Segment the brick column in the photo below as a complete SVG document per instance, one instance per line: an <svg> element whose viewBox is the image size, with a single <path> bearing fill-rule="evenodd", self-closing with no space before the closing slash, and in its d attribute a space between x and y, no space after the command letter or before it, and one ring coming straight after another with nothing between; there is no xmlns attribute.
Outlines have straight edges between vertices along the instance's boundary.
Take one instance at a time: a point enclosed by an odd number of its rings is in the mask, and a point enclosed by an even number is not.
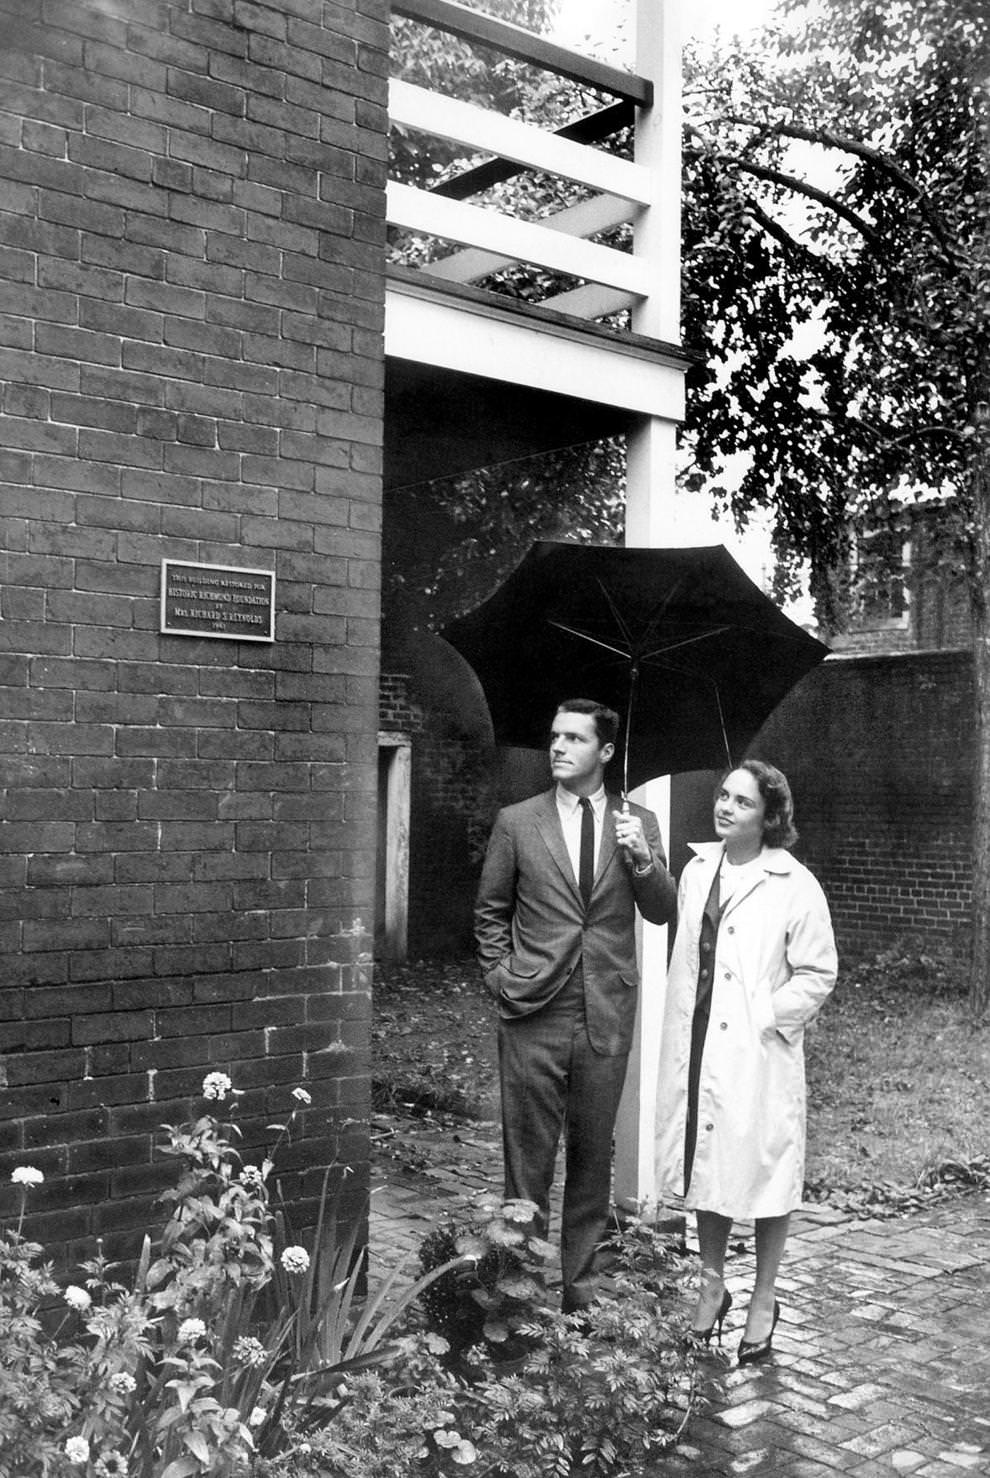
<svg viewBox="0 0 990 1478"><path fill-rule="evenodd" d="M3 546L0 640L4 977L0 989L0 1186L17 1163L45 1170L30 1231L76 1255L99 1233L111 1254L131 1246L163 1177L153 1149L161 1124L187 1115L206 1071L224 1069L245 1092L237 1110L250 1145L287 1112L292 1087L303 1083L314 1099L282 1164L290 1191L305 1202L333 1160L350 1166L349 1214L363 1216L368 1154L370 972L375 836L387 14L385 0L153 0L57 4L23 0L3 20L0 54L0 506ZM159 634L159 578L162 558L269 569L277 578L273 645Z"/></svg>

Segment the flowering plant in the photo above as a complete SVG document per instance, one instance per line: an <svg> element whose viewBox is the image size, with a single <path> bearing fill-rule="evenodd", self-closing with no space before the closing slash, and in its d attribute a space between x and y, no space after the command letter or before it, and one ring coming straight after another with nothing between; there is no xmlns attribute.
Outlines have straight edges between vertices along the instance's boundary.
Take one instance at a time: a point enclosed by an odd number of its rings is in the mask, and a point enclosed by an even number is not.
<svg viewBox="0 0 990 1478"><path fill-rule="evenodd" d="M17 1227L0 1236L0 1478L69 1478L167 1478L248 1474L262 1455L285 1448L294 1423L331 1420L344 1400L340 1386L348 1369L373 1365L391 1352L384 1338L416 1296L423 1282L408 1287L394 1274L362 1308L356 1298L363 1264L354 1233L337 1239L328 1193L328 1171L311 1252L288 1232L284 1210L273 1204L269 1184L278 1143L291 1133L294 1114L311 1100L305 1089L295 1089L293 1111L261 1166L244 1166L234 1143L236 1128L206 1113L189 1125L168 1126L163 1152L179 1163L178 1183L162 1197L169 1215L157 1243L146 1238L131 1286L115 1281L102 1254L83 1264L84 1279L60 1289L39 1245L23 1238L25 1200L44 1175L30 1166L17 1167L10 1178L21 1194ZM208 1074L202 1094L208 1102L236 1104L237 1091L225 1073Z"/></svg>
<svg viewBox="0 0 990 1478"><path fill-rule="evenodd" d="M154 1247L147 1240L130 1285L117 1281L101 1253L82 1265L82 1278L61 1290L37 1245L22 1237L25 1201L45 1177L28 1165L13 1172L22 1210L15 1229L0 1234L0 1478L363 1478L536 1478L579 1471L591 1478L643 1478L660 1452L675 1442L698 1398L685 1326L667 1313L683 1271L675 1249L638 1222L615 1237L608 1294L577 1319L551 1308L543 1277L548 1246L532 1233L532 1205L511 1202L466 1226L446 1225L426 1239L419 1278L409 1282L400 1264L366 1295L356 1231L337 1236L328 1170L315 1229L305 1247L268 1191L275 1150L257 1167L243 1166L228 1127L208 1113L191 1125L169 1129L165 1151L180 1162L178 1185L166 1195L169 1217ZM213 1074L209 1102L237 1100L229 1078Z"/></svg>

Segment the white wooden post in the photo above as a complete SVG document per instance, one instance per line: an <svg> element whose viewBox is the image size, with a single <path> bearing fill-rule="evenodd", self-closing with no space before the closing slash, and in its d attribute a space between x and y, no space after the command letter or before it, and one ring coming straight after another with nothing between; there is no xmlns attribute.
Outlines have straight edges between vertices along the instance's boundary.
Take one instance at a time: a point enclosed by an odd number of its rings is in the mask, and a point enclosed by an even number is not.
<svg viewBox="0 0 990 1478"><path fill-rule="evenodd" d="M381 958L393 962L405 962L407 952L409 851L412 757L411 742L409 736L379 731L379 754L385 765L384 787L380 787L379 804L384 806L384 816L380 818L379 845L384 845L384 880L382 946Z"/></svg>
<svg viewBox="0 0 990 1478"><path fill-rule="evenodd" d="M680 265L681 117L679 0L636 0L636 71L655 80L655 107L640 115L636 135L636 162L647 166L653 185L653 200L636 228L635 250L648 264L655 291L634 310L633 329L677 345L680 340ZM614 1191L617 1205L630 1212L655 1199L654 1128L659 1047L666 986L667 928L642 923L640 933L641 994L636 1032L617 1124ZM668 543L675 487L676 422L657 416L645 416L628 438L627 500L625 538L628 546L656 547ZM635 797L657 814L668 855L670 850L670 779L663 776L640 788Z"/></svg>

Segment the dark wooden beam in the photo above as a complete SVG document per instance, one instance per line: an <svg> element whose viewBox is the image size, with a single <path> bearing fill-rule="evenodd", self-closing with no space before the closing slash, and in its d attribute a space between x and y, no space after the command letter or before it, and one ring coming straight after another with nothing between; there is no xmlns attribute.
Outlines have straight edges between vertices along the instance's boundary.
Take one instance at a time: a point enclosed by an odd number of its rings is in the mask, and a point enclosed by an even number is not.
<svg viewBox="0 0 990 1478"><path fill-rule="evenodd" d="M489 47L507 55L617 97L631 104L648 107L653 103L653 83L649 80L583 56L514 25L447 0L393 0L392 12L434 27L473 43Z"/></svg>
<svg viewBox="0 0 990 1478"><path fill-rule="evenodd" d="M464 199L526 171L527 167L506 159L494 158L430 188L430 192L453 199ZM633 106L625 100L555 130L558 136L583 143L597 142L634 123L635 115Z"/></svg>

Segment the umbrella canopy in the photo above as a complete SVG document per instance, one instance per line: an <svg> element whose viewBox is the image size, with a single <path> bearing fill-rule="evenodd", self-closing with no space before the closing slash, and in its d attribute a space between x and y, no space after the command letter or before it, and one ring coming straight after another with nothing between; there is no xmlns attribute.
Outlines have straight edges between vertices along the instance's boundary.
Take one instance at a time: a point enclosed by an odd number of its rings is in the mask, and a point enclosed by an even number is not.
<svg viewBox="0 0 990 1478"><path fill-rule="evenodd" d="M538 542L487 601L444 627L444 636L471 663L483 686L498 743L545 748L557 702L587 696L615 708L627 720L621 746L624 790L662 774L732 765L791 686L826 656L828 649L787 617L747 576L723 546L647 549Z"/></svg>

